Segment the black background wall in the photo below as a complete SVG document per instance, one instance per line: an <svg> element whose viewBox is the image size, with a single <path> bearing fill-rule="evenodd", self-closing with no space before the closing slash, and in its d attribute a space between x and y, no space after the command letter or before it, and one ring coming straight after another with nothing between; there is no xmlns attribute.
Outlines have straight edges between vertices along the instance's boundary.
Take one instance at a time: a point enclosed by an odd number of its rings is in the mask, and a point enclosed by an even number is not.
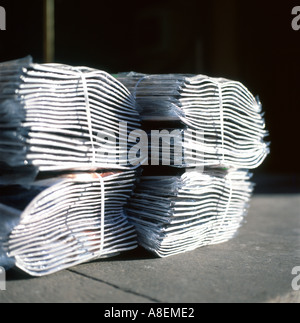
<svg viewBox="0 0 300 323"><path fill-rule="evenodd" d="M235 79L245 84L253 94L259 95L264 107L267 127L270 132L271 154L258 171L266 173L299 173L298 163L300 108L300 31L292 30L292 7L300 5L300 1L276 1L214 0L126 1L56 0L56 21L55 62L94 67L113 73L133 70L148 73L198 73ZM0 5L6 9L7 19L7 31L0 31L0 61L10 60L31 54L36 62L43 62L43 0L0 0Z"/></svg>

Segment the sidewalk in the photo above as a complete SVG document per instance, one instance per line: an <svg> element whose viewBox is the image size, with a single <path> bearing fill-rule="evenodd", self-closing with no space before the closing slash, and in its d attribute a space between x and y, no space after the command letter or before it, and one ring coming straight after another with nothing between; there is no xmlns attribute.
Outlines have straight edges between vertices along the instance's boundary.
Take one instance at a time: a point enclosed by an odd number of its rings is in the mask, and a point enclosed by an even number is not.
<svg viewBox="0 0 300 323"><path fill-rule="evenodd" d="M293 279L292 270L295 266L300 266L300 193L292 192L288 194L260 194L259 188L252 201L249 214L237 237L228 243L202 248L195 251L164 259L157 259L142 249L136 250L115 258L80 265L50 276L39 278L31 278L15 270L7 273L6 291L0 291L0 303L15 302L79 302L132 303L165 302L169 303L230 302L300 302L300 292L293 292L291 285Z"/></svg>

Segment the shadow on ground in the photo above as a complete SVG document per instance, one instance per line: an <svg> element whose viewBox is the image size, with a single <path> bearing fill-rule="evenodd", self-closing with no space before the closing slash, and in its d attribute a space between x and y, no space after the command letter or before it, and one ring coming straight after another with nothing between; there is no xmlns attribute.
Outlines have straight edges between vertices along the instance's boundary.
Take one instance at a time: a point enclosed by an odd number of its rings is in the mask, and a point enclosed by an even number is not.
<svg viewBox="0 0 300 323"><path fill-rule="evenodd" d="M148 251L141 247L136 248L136 249L129 251L123 253L114 257L94 260L95 261L91 261L88 263L110 262L119 261L132 261L150 259L156 259L157 257ZM25 273L19 269L15 267L7 271L6 276L7 281L14 281L36 279L36 277L33 277Z"/></svg>

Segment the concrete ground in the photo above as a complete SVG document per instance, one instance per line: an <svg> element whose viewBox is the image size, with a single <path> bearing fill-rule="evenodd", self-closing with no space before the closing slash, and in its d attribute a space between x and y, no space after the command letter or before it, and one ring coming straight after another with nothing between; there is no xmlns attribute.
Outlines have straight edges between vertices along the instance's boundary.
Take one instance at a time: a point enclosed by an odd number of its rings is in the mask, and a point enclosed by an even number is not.
<svg viewBox="0 0 300 323"><path fill-rule="evenodd" d="M124 303L190 303L225 302L229 303L246 302L268 302L272 303L300 302L300 293L292 290L292 280L297 288L300 283L300 277L292 274L293 267L300 266L300 201L299 178L293 177L276 177L266 186L266 180L261 177L257 179L258 186L251 203L250 211L246 222L232 241L219 245L202 248L195 251L164 259L157 259L141 248L118 257L80 265L47 277L31 278L15 270L7 273L6 291L0 291L0 303L71 302Z"/></svg>

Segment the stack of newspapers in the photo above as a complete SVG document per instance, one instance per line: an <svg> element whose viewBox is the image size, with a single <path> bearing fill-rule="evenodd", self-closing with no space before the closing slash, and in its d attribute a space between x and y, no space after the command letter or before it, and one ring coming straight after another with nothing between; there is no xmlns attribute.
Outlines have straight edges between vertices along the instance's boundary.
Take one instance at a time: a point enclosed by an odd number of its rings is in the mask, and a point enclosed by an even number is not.
<svg viewBox="0 0 300 323"><path fill-rule="evenodd" d="M4 264L13 264L33 276L40 276L53 273L78 264L95 259L115 255L123 251L131 250L137 246L135 229L128 222L124 212L124 206L131 194L135 180L135 171L123 172L67 174L53 178L34 182L30 189L22 187L14 188L7 188L1 192L0 201L1 222L0 237L5 252L5 256L0 257Z"/></svg>
<svg viewBox="0 0 300 323"><path fill-rule="evenodd" d="M263 162L269 152L269 144L263 141L267 134L260 101L254 97L245 86L238 82L219 78L213 78L201 75L191 76L186 76L174 74L166 75L146 75L132 72L128 74L121 74L116 77L136 96L136 102L142 119L147 125L151 124L150 130L163 130L158 128L163 121L171 127L173 122L173 130L179 131L184 138L183 149L187 157L179 166L184 167L221 166L248 169L255 169ZM195 136L202 137L202 142L193 145ZM194 150L197 152L193 158L189 152Z"/></svg>
<svg viewBox="0 0 300 323"><path fill-rule="evenodd" d="M182 175L172 176L143 176L133 196L130 200L128 207L129 218L134 224L139 234L139 243L160 257L164 257L180 253L204 246L224 242L233 237L243 221L246 214L253 187L249 180L249 174L244 171L235 171L228 173L216 170L200 173L191 169Z"/></svg>
<svg viewBox="0 0 300 323"><path fill-rule="evenodd" d="M151 161L156 165L170 166L179 170L170 175L156 168L151 168L151 175L148 170L141 179L127 208L129 218L136 228L140 244L158 256L164 257L192 250L200 247L227 241L235 236L246 216L253 190L249 170L254 169L262 164L269 152L269 144L264 141L267 135L261 104L242 83L220 78L214 78L202 75L149 75L132 72L119 74L116 76L133 94L145 128L151 136Z"/></svg>
<svg viewBox="0 0 300 323"><path fill-rule="evenodd" d="M139 244L161 258L193 250L199 247L225 242L234 237L246 217L254 186L250 171L260 166L269 153L269 144L264 140L267 135L261 103L239 82L200 75L149 75L130 72L113 76L105 72L86 67L77 67L59 64L35 64L30 56L22 59L0 64L0 266L7 268L15 266L33 276L47 275L91 260L108 257L136 248Z"/></svg>
<svg viewBox="0 0 300 323"><path fill-rule="evenodd" d="M135 99L126 87L106 72L84 67L75 67L58 64L33 64L31 57L0 64L0 246L0 266L10 267L15 265L33 276L43 276L92 259L110 256L137 247L136 232L124 212L124 207L132 193L137 174L135 162L129 163L127 155L131 147L127 142L128 133L140 127L140 117L136 110Z"/></svg>
<svg viewBox="0 0 300 323"><path fill-rule="evenodd" d="M69 170L112 169L127 169L132 167L127 160L127 137L130 132L140 127L139 115L135 109L134 99L127 89L108 73L84 67L74 67L56 64L33 64L30 57L21 60L0 64L0 162L1 168L0 183L12 183L16 174L20 177L31 180L40 172L64 171ZM118 140L116 145L116 135Z"/></svg>

